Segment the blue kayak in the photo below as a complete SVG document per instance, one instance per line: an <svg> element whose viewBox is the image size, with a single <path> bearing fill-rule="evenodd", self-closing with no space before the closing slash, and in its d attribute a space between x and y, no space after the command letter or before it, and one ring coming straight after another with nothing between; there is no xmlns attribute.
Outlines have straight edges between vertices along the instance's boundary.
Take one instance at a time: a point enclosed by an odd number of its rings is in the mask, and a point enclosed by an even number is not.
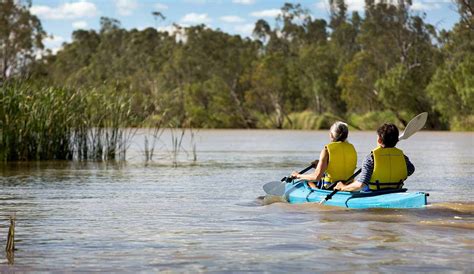
<svg viewBox="0 0 474 274"><path fill-rule="evenodd" d="M330 199L324 203L326 205L350 208L357 208L361 209L366 208L421 208L427 205L427 199L428 193L420 192L412 193L406 192L406 189L398 189L396 190L384 190L373 192L338 192ZM309 187L306 181L297 181L293 183L287 183L286 186L285 196L289 203L298 204L296 203L319 202L332 192L331 190L312 189Z"/></svg>

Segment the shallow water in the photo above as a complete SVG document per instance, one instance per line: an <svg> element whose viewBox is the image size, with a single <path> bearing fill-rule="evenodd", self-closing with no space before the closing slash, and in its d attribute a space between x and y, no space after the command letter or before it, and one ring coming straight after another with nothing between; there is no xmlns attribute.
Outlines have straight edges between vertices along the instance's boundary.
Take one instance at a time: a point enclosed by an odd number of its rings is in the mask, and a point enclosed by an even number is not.
<svg viewBox="0 0 474 274"><path fill-rule="evenodd" d="M188 154L181 152L180 166L173 169L167 149L171 134L165 131L154 161L145 165L142 149L144 132L138 132L127 155L127 162L118 164L53 162L8 164L0 166L0 236L6 239L9 214L16 214L16 248L13 262L0 258L0 271L161 271L184 272L266 271L273 272L357 271L455 271L472 272L474 268L474 203L472 198L474 137L473 133L420 132L399 144L415 165L416 171L405 184L412 191L429 191L429 206L423 209L407 210L384 209L352 210L311 204L291 205L284 203L263 204L258 197L264 194L261 187L265 182L277 180L294 170L302 169L315 159L327 139L327 132L302 131L200 130L196 139L198 161L193 163L189 137L184 140ZM371 132L353 132L349 138L359 152L359 164L375 143L375 134Z"/></svg>

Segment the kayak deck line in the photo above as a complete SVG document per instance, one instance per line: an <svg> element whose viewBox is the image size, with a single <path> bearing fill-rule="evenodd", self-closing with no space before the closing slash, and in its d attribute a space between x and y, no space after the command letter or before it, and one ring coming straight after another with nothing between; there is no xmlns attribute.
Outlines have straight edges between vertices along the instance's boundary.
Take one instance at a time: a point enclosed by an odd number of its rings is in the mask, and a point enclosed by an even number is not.
<svg viewBox="0 0 474 274"><path fill-rule="evenodd" d="M430 194L423 192L407 192L407 189L398 189L394 190L385 190L374 192L349 192L339 191L329 200L325 203L326 205L350 208L424 208L427 204L427 197ZM309 187L306 181L302 180L287 184L286 189L285 196L288 202L294 204L311 202L319 202L332 192L329 190L313 189Z"/></svg>

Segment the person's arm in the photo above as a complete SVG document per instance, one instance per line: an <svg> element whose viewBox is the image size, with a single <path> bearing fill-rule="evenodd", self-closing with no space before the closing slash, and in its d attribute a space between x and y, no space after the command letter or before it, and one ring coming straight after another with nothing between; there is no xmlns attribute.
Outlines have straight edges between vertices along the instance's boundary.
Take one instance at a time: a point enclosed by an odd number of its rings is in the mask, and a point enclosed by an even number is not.
<svg viewBox="0 0 474 274"><path fill-rule="evenodd" d="M374 167L374 163L373 159L372 154L368 154L370 155L367 155L363 162L362 167L362 171L358 179L350 184L346 185L344 183L340 182L333 188L342 191L356 191L360 190L366 185L370 182L370 179L372 175Z"/></svg>
<svg viewBox="0 0 474 274"><path fill-rule="evenodd" d="M415 168L413 164L406 155L404 155L407 167L407 176L411 176L414 173L415 169Z"/></svg>
<svg viewBox="0 0 474 274"><path fill-rule="evenodd" d="M345 185L341 182L340 182L336 185L334 189L336 189L342 191L357 191L362 189L364 185L364 183L360 182L356 180L356 181L353 182L347 185Z"/></svg>
<svg viewBox="0 0 474 274"><path fill-rule="evenodd" d="M301 179L311 181L319 181L326 170L327 169L329 156L328 152L326 147L321 151L318 164L313 173L304 175L305 174L300 174L296 172L292 172L292 176L298 179Z"/></svg>

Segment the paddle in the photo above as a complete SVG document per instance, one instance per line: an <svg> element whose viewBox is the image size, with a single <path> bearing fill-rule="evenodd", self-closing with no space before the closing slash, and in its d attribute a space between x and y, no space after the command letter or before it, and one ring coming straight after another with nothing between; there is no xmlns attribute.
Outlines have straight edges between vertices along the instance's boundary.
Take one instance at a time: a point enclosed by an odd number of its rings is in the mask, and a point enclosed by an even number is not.
<svg viewBox="0 0 474 274"><path fill-rule="evenodd" d="M425 124L427 120L428 114L427 112L423 112L412 119L407 125L405 129L399 136L399 141L408 139L410 137L424 127ZM340 190L334 190L329 194L328 194L324 199L319 202L319 204L324 204L327 200L331 199L333 195L337 193ZM361 169L358 169L346 182L351 180L361 172Z"/></svg>
<svg viewBox="0 0 474 274"><path fill-rule="evenodd" d="M324 199L319 202L319 204L322 204L328 200L332 198L332 196L338 192L338 190L334 190L329 194L324 198ZM360 167L358 170L347 179L344 181L342 182L348 182L355 178L357 175L361 173L362 169ZM333 188L338 182L335 182L329 186L329 189Z"/></svg>
<svg viewBox="0 0 474 274"><path fill-rule="evenodd" d="M282 196L285 192L285 185L293 179L291 176L287 176L282 178L281 181L275 181L267 183L263 186L265 193L275 196ZM316 160L311 163L311 165L300 171L299 174L302 174L306 172L312 168L316 168L317 164L318 164L319 160Z"/></svg>
<svg viewBox="0 0 474 274"><path fill-rule="evenodd" d="M318 164L319 160L313 160L315 161L311 162L311 165L300 171L299 174L303 174L305 173L312 168L316 168L317 164ZM286 182L290 182L293 178L292 176L287 176L289 177L283 177L281 180L281 182L286 181Z"/></svg>

